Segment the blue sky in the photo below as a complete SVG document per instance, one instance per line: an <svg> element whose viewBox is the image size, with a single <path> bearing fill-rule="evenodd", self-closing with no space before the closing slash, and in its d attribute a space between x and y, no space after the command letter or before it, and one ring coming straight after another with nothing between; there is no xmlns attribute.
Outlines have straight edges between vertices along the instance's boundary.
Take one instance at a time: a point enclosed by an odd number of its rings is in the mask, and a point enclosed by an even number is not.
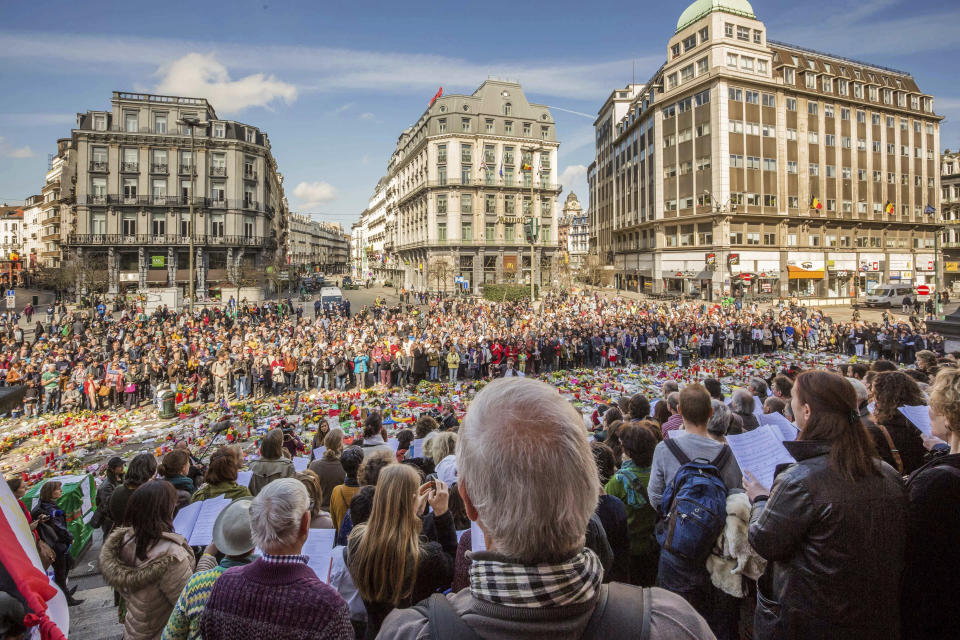
<svg viewBox="0 0 960 640"><path fill-rule="evenodd" d="M594 115L611 90L630 81L635 60L637 81L643 82L665 60L666 44L687 1L664 3L635 2L597 7L578 1L453 3L425 2L295 2L236 0L225 3L187 2L73 2L3 2L0 6L0 80L4 89L0 110L0 202L14 203L41 189L47 161L58 137L68 137L76 112L108 108L112 90L132 90L209 97L220 116L254 124L269 134L292 208L349 226L366 204L402 129L416 120L440 85L448 93L470 93L489 75L520 80L530 100L553 106L560 142L560 181L587 202L585 171L593 156L592 119L572 112ZM910 71L924 91L935 95L935 110L946 117L941 136L942 148L960 148L960 85L954 59L960 44L960 5L940 0L811 1L755 0L752 5L773 39Z"/></svg>

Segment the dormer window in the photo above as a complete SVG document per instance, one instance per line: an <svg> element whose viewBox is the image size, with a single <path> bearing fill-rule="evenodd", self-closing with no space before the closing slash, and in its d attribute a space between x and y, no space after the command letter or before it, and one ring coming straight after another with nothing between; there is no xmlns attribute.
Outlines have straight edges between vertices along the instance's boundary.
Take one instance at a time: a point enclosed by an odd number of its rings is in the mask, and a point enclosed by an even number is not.
<svg viewBox="0 0 960 640"><path fill-rule="evenodd" d="M508 116L512 115L512 106L510 102L504 104L503 109L504 115Z"/></svg>

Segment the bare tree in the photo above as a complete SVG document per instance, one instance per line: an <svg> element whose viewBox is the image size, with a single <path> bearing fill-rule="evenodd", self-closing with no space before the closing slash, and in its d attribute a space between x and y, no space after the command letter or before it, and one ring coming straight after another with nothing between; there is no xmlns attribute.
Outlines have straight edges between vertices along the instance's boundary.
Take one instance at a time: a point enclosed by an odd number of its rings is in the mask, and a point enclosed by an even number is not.
<svg viewBox="0 0 960 640"><path fill-rule="evenodd" d="M438 291L446 292L448 282L452 277L454 270L449 256L438 256L430 259L427 272L428 281L436 281Z"/></svg>

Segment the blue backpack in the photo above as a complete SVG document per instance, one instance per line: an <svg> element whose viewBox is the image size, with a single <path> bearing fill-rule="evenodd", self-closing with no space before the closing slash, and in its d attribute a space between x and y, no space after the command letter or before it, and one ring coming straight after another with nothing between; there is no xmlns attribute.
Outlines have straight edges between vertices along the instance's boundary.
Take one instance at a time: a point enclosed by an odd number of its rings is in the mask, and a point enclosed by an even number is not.
<svg viewBox="0 0 960 640"><path fill-rule="evenodd" d="M702 563L708 557L725 525L728 490L719 471L726 463L732 452L726 444L712 462L701 458L691 461L674 440L666 439L664 444L681 465L672 482L666 489L661 499L661 511L666 517L657 527L656 536L661 548L695 563Z"/></svg>

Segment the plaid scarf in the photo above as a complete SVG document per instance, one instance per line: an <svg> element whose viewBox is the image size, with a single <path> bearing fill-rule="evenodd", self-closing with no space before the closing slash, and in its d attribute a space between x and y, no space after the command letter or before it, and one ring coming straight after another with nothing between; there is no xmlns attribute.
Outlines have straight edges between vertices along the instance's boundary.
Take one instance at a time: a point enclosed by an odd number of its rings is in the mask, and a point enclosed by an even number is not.
<svg viewBox="0 0 960 640"><path fill-rule="evenodd" d="M564 563L552 564L524 565L491 558L493 554L477 553L470 567L470 588L474 597L497 604L515 607L556 607L587 602L595 598L601 585L603 571L599 558L592 550L586 548Z"/></svg>

